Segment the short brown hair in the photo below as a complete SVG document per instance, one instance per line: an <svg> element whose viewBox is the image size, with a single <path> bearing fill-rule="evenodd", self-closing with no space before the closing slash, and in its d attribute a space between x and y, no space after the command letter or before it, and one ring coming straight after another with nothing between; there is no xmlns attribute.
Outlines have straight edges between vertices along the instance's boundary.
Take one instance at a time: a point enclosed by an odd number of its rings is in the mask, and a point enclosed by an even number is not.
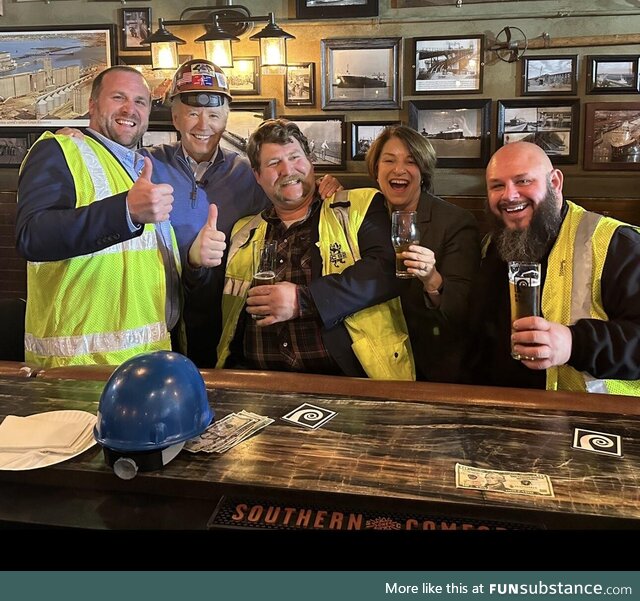
<svg viewBox="0 0 640 601"><path fill-rule="evenodd" d="M104 77L109 73L116 71L133 73L142 78L147 88L149 87L141 72L131 66L121 65L116 65L105 69L98 74L93 81L90 96L93 101L96 102L100 94ZM151 96L150 91L149 94Z"/></svg>
<svg viewBox="0 0 640 601"><path fill-rule="evenodd" d="M270 119L263 122L251 135L247 144L246 153L248 157L252 168L259 173L260 169L260 153L262 145L266 143L273 143L283 145L291 143L294 139L298 141L306 156L310 160L310 151L307 139L295 123L284 119Z"/></svg>
<svg viewBox="0 0 640 601"><path fill-rule="evenodd" d="M436 153L428 139L410 127L402 125L386 127L372 143L366 155L365 159L370 176L377 181L378 165L383 146L394 136L404 142L415 161L421 173L422 179L421 185L423 190L430 191L432 187L432 182L437 160Z"/></svg>

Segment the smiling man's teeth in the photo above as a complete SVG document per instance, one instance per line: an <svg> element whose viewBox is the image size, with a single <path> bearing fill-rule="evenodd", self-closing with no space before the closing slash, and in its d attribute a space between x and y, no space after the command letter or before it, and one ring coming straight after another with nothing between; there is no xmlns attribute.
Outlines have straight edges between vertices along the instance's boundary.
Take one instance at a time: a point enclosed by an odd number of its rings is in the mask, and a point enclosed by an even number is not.
<svg viewBox="0 0 640 601"><path fill-rule="evenodd" d="M136 124L132 121L123 119L116 119L116 122L121 125L126 125L130 127L134 127L135 125Z"/></svg>
<svg viewBox="0 0 640 601"><path fill-rule="evenodd" d="M206 135L203 135L193 134L193 138L194 137L199 140L208 140L210 136Z"/></svg>
<svg viewBox="0 0 640 601"><path fill-rule="evenodd" d="M515 204L517 205L511 205L504 207L504 209L507 213L519 211L524 209L527 205L526 201L525 203Z"/></svg>
<svg viewBox="0 0 640 601"><path fill-rule="evenodd" d="M281 183L282 186L293 185L297 184L301 181L297 178L293 179L287 180Z"/></svg>

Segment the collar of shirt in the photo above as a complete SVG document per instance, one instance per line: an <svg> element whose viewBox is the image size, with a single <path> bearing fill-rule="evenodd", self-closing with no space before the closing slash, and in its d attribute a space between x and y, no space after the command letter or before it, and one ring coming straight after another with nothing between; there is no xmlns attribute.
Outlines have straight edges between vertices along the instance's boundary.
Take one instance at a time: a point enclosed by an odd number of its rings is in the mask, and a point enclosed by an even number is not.
<svg viewBox="0 0 640 601"><path fill-rule="evenodd" d="M133 149L129 149L106 137L89 127L88 131L109 150L127 171L135 182L143 166L143 158Z"/></svg>
<svg viewBox="0 0 640 601"><path fill-rule="evenodd" d="M205 161L199 162L192 158L187 152L184 146L182 144L182 152L186 159L188 164L195 175L197 174L200 177L196 177L197 180L201 178L209 167L209 166L213 164L217 157L219 152L219 146L217 147L209 161Z"/></svg>
<svg viewBox="0 0 640 601"><path fill-rule="evenodd" d="M276 225L283 222L276 212L275 207L272 205L266 209L261 213L264 220L273 225ZM320 208L322 201L316 190L314 198L306 216L304 218L297 221L294 223L301 223L305 221L316 211Z"/></svg>

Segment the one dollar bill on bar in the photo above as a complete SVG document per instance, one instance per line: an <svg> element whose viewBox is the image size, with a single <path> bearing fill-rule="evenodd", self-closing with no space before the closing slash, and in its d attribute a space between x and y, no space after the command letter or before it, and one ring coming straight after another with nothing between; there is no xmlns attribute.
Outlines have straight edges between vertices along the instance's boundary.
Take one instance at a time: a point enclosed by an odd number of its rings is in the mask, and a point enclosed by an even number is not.
<svg viewBox="0 0 640 601"><path fill-rule="evenodd" d="M461 488L479 490L500 492L508 494L516 494L534 496L555 497L549 475L527 472L517 472L483 469L457 463L455 467L456 487Z"/></svg>

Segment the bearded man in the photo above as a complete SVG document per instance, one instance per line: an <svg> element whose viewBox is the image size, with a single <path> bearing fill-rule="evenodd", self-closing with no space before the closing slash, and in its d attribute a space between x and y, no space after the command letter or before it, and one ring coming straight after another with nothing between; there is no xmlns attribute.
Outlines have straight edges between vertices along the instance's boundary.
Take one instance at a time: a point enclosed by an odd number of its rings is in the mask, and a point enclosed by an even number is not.
<svg viewBox="0 0 640 601"><path fill-rule="evenodd" d="M487 209L493 228L483 246L483 258L477 285L478 299L474 333L473 356L469 358L470 381L492 385L581 391L640 396L640 233L636 227L590 212L563 198L563 172L554 168L543 149L527 141L504 145L492 157L486 171L488 203ZM542 269L542 316L521 318L511 323L509 302L507 262L512 260L540 262ZM521 361L511 358L512 345L514 353L522 356Z"/></svg>

